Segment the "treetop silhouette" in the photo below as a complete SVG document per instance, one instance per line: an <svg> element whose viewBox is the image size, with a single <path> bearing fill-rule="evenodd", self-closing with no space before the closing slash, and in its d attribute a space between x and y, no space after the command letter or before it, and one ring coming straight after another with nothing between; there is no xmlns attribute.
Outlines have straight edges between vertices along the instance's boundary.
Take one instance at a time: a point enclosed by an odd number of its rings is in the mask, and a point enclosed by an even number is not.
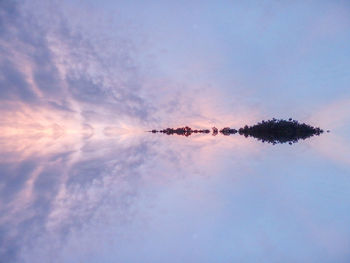
<svg viewBox="0 0 350 263"><path fill-rule="evenodd" d="M274 118L271 120L266 121L264 120L252 126L245 125L244 127L237 130L229 127L226 127L220 130L213 126L211 135L215 136L221 134L227 136L237 133L246 137L253 137L260 141L269 143L273 144L286 143L292 144L297 142L300 140L304 140L315 135L319 135L324 132L322 129L311 126L304 123L300 123L297 121L291 118L287 120L280 119L278 120ZM188 137L194 133L197 134L197 133L210 134L210 129L193 129L187 126L183 127L177 128L168 128L161 130L153 130L149 132L156 133L163 133L169 135L179 135Z"/></svg>

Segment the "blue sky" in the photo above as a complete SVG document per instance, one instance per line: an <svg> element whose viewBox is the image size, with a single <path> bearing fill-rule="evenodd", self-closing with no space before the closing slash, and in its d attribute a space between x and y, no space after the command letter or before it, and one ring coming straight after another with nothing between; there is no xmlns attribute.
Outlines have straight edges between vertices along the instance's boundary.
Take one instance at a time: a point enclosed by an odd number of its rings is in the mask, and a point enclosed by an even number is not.
<svg viewBox="0 0 350 263"><path fill-rule="evenodd" d="M49 104L60 109L73 109L86 118L97 116L100 121L103 117L110 120L112 114L117 113L129 122L164 123L166 119L173 123L181 117L208 122L213 120L217 111L229 125L242 114L250 114L256 119L273 115L286 115L305 120L311 114L335 101L349 98L347 67L349 51L346 44L349 40L348 28L350 21L347 1L299 2L295 3L263 2L236 3L228 1L218 3L189 1L176 3L149 1L141 3L117 1L89 2L74 1L58 2L29 1L22 4L4 0L3 27L3 70L7 77L3 79L3 91L2 100ZM257 109L261 114L253 113L251 109Z"/></svg>

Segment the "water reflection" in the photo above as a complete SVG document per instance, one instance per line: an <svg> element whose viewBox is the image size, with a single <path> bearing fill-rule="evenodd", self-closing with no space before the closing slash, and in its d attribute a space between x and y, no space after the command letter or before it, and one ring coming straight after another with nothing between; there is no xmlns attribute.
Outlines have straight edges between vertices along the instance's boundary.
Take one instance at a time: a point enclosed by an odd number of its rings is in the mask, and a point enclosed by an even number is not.
<svg viewBox="0 0 350 263"><path fill-rule="evenodd" d="M1 198L2 202L0 222L1 226L1 258L9 262L15 262L22 254L23 250L38 252L36 248L38 240L43 239L45 243L54 241L52 249L60 249L66 237L72 231L82 228L95 220L99 221L103 218L95 218L95 216L101 217L108 210L112 209L119 215L114 218L122 222L128 220L130 205L137 196L137 188L143 176L138 176L138 168L152 155L149 149L149 143L143 142L128 145L113 142L113 139L95 142L88 142L78 137L78 141L74 142L68 137L66 142L70 144L68 149L63 144L58 148L53 146L50 150L46 152L46 144L37 144L34 149L41 154L23 156L17 161L14 157L1 163L2 182L1 187ZM61 143L45 137L45 142L50 141L54 145ZM27 258L23 258L27 262L34 262ZM28 257L33 259L34 255L31 253ZM35 144L36 138L31 142ZM42 256L46 258L47 254Z"/></svg>
<svg viewBox="0 0 350 263"><path fill-rule="evenodd" d="M337 254L344 254L343 244L349 244L347 225L337 221L331 224L321 221L324 216L328 221L329 209L341 220L347 217L342 211L349 206L347 202L335 204L340 198L345 198L345 188L350 182L338 172L337 179L324 172L333 166L318 165L323 162L317 154L318 149L331 149L322 145L331 139L334 144L337 132L303 142L292 147L277 146L273 147L237 135L229 136L209 136L199 133L191 133L191 140L183 140L182 136L157 136L142 129L125 125L121 127L82 122L73 114L66 115L56 111L52 111L49 119L44 110L42 115L27 110L27 117L34 113L37 118L22 118L13 112L13 122L3 114L0 141L2 145L0 170L2 178L0 187L1 203L0 213L1 257L6 262L75 262L114 261L137 262L146 256L155 263L169 258L167 249L161 249L164 254L159 261L155 256L163 241L169 242L169 246L178 246L190 235L185 245L201 249L206 247L205 240L227 243L234 242L238 247L242 246L240 239L246 236L238 230L248 224L253 228L260 224L264 233L257 228L246 239L252 246L266 238L272 247L278 240L280 231L305 245L315 253L321 253L323 246ZM284 229L302 227L307 233L299 236ZM294 205L301 200L307 201L300 211ZM275 231L269 221L283 225ZM230 235L224 235L224 229L234 229ZM132 251L134 247L141 252L138 258ZM283 209L291 217L285 218L279 209ZM288 175L288 169L297 169L302 169ZM265 200L270 207L264 207L260 200ZM147 245L147 240L153 240L155 246ZM228 255L232 249L219 252ZM186 223L189 218L196 218L192 223ZM308 170L310 166L314 169L311 176ZM320 192L324 193L318 199L314 199ZM310 233L312 224L318 224ZM168 231L169 235L163 235L161 231ZM212 250L206 256L216 254ZM310 186L309 180L318 187ZM336 192L328 187L337 187ZM337 249L331 247L335 241ZM332 206L328 209L323 202ZM260 219L257 224L252 218ZM243 245L240 250L248 251ZM109 258L102 258L107 255L114 255ZM320 234L317 229L325 229ZM303 178L300 174L309 174ZM294 245L298 250L302 246ZM19 125L18 118L24 125Z"/></svg>
<svg viewBox="0 0 350 263"><path fill-rule="evenodd" d="M96 225L100 227L104 224L124 225L130 222L139 212L137 206L145 197L145 190L164 180L164 175L167 179L180 176L182 170L184 175L194 172L204 175L204 170L214 168L204 162L212 158L213 150L209 150L214 142L194 139L190 145L180 144L176 141L167 142L150 137L148 133L127 132L117 127L106 126L99 131L93 124L73 124L76 119L54 120L60 116L52 113L51 118L46 118L44 114L39 117L25 119L18 116L10 121L3 114L0 141L2 146L0 167L2 178L0 190L1 196L0 224L1 240L1 257L7 262L39 260L57 262L67 262L52 251L64 249L66 241L71 239L74 234ZM12 111L12 118L17 114ZM30 112L26 117L35 112Z"/></svg>
<svg viewBox="0 0 350 263"><path fill-rule="evenodd" d="M57 126L48 122L46 126L40 124L19 126L14 130L4 126L1 140L3 147L0 169L2 176L0 191L1 197L0 223L1 241L1 257L7 262L74 262L78 260L92 262L89 256L100 258L99 250L109 253L118 246L121 254L115 258L131 260L130 246L122 246L120 242L130 242L138 247L137 242L144 242L142 236L150 231L157 236L157 232L153 232L154 223L158 220L165 220L164 215L157 210L159 198L170 205L173 201L167 201L162 192L176 187L178 201L173 204L181 203L181 195L191 194L192 198L206 201L215 210L210 202L215 202L212 196L196 196L202 191L207 195L222 188L223 180L233 180L239 184L243 179L242 175L259 174L253 167L263 165L260 161L262 154L276 155L263 145L238 136L208 136L192 133L192 140L183 140L176 136L157 136L144 132L119 132L117 127L106 126L100 130L92 124L78 125L79 129L68 129L68 122ZM196 235L205 235L206 231L197 229ZM209 215L203 215L202 220L207 220ZM209 226L215 226L215 222L209 221ZM217 211L219 217L224 211ZM155 243L161 237L155 237ZM177 244L181 240L172 240ZM185 209L196 209L191 206ZM233 193L238 190L234 186ZM276 153L283 151L282 147ZM211 190L208 184L213 184ZM205 185L205 190L199 190Z"/></svg>

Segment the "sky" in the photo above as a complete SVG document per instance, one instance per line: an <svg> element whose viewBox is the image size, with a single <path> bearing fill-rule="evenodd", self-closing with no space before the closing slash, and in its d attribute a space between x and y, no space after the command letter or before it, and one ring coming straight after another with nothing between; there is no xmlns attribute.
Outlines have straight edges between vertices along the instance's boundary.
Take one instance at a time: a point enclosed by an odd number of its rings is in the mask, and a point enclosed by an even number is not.
<svg viewBox="0 0 350 263"><path fill-rule="evenodd" d="M348 262L350 257L349 178L350 64L350 6L348 1L206 1L86 1L0 0L0 262L209 262ZM188 125L194 128L228 127L237 128L275 117L296 119L332 132L294 145L267 145L239 135L228 136L194 135L188 138L148 134L147 130Z"/></svg>

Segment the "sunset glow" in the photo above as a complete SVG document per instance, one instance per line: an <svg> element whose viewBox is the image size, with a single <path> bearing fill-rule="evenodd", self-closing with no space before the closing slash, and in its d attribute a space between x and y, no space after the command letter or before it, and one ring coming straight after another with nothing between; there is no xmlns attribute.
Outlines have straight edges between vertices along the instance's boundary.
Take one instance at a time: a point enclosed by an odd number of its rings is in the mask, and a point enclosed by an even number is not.
<svg viewBox="0 0 350 263"><path fill-rule="evenodd" d="M144 263L291 262L350 263L350 201L349 197L350 177L350 60L350 6L348 1L196 1L151 1L0 0L0 263Z"/></svg>

